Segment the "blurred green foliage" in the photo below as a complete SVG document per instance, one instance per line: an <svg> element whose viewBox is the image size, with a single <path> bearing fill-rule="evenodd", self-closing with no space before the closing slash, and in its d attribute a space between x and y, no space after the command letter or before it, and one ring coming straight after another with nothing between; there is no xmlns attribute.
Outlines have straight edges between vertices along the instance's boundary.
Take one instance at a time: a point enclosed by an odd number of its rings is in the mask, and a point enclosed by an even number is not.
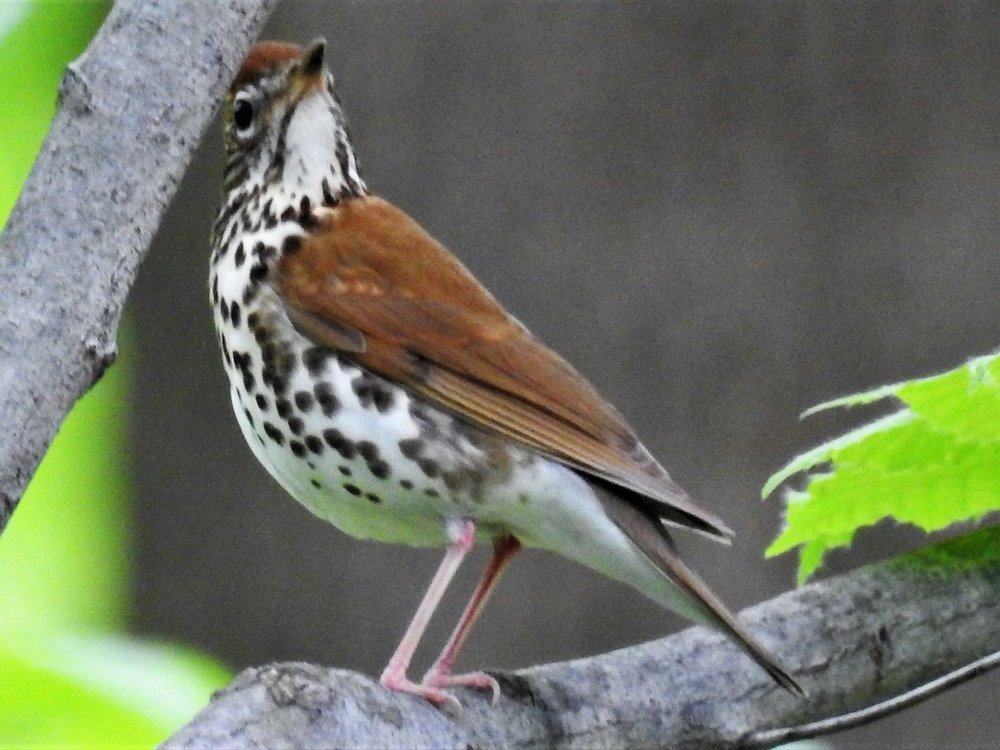
<svg viewBox="0 0 1000 750"><path fill-rule="evenodd" d="M803 582L816 571L829 549L850 544L857 530L887 517L931 533L956 523L977 521L988 513L1000 510L1000 353L976 358L956 369L941 374L891 385L831 401L809 410L808 414L829 408L861 405L887 398L896 398L904 408L798 456L768 480L763 491L765 497L786 479L799 472L810 472L805 490L786 492L786 527L765 553L771 557L799 546L799 582Z"/></svg>
<svg viewBox="0 0 1000 750"><path fill-rule="evenodd" d="M228 672L205 657L178 646L151 643L122 634L129 615L129 537L130 507L127 439L128 364L125 355L75 407L50 448L0 543L0 747L147 747L157 743L206 703L211 691L228 681ZM1 1L0 6L0 70L5 71L0 108L0 132L4 132L4 157L0 171L0 221L5 221L41 144L55 110L57 85L65 65L82 51L107 13L108 3L83 0L20 2Z"/></svg>

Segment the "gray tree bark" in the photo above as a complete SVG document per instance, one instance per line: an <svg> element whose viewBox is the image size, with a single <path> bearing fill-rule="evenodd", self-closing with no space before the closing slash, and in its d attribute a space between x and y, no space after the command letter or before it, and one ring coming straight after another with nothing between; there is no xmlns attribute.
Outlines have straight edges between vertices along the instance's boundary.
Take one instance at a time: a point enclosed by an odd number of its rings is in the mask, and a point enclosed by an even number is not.
<svg viewBox="0 0 1000 750"><path fill-rule="evenodd" d="M3 529L68 410L115 358L117 329L124 301L161 218L225 89L277 0L161 0L118 0L86 52L67 68L59 92L59 107L48 136L0 238L0 418L4 439L0 448L0 533Z"/></svg>
<svg viewBox="0 0 1000 750"><path fill-rule="evenodd" d="M458 691L466 710L460 718L449 717L418 698L387 692L368 676L301 663L276 664L245 670L190 723L162 745L165 750L217 747L543 748L639 747L648 748L732 748L748 746L754 732L840 714L898 694L1000 647L1000 528L990 528L898 558L801 588L743 612L743 618L782 659L810 694L805 700L786 693L720 635L695 627L667 639L585 659L498 675L503 694L494 707L483 693Z"/></svg>

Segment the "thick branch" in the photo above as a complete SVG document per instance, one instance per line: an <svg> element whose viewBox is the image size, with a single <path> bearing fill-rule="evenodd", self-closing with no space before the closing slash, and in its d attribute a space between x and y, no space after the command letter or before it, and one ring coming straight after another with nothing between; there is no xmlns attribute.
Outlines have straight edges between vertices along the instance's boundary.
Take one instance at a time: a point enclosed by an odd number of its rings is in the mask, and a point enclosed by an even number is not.
<svg viewBox="0 0 1000 750"><path fill-rule="evenodd" d="M0 532L4 528L27 483L69 409L116 357L115 337L122 307L139 265L203 131L234 72L277 0L174 1L118 0L87 52L67 68L60 90L60 105L47 138L0 239L0 420L4 437L0 450Z"/></svg>
<svg viewBox="0 0 1000 750"><path fill-rule="evenodd" d="M162 746L174 750L199 747L380 747L384 748L595 747L733 748L752 732L838 714L893 696L1000 647L1000 528L992 528L786 594L744 612L745 621L781 656L810 694L803 700L782 691L722 637L698 627L663 640L591 658L498 675L503 694L494 708L483 695L461 690L466 713L456 721L416 698L388 693L369 678L349 672L303 664L279 664L246 670L186 727Z"/></svg>

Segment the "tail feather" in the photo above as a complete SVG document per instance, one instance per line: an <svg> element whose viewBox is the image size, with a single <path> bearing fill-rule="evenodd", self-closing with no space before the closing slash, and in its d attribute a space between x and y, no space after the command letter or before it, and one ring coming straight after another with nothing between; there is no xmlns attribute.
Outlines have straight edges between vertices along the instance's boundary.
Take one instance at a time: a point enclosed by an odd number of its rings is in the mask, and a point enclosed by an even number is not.
<svg viewBox="0 0 1000 750"><path fill-rule="evenodd" d="M605 479L594 476L586 476L588 483L603 490L601 494L620 495L627 492L628 501L640 507L647 514L665 524L701 535L721 544L730 545L734 534L721 520L709 512L697 507L681 489L677 487L677 503L673 504L646 496Z"/></svg>
<svg viewBox="0 0 1000 750"><path fill-rule="evenodd" d="M694 572L680 559L669 533L657 516L648 509L604 487L596 486L597 494L607 515L645 557L658 568L676 586L684 592L704 617L705 621L728 636L765 670L781 687L796 695L805 695L805 691L779 664L773 655L743 627L723 603Z"/></svg>

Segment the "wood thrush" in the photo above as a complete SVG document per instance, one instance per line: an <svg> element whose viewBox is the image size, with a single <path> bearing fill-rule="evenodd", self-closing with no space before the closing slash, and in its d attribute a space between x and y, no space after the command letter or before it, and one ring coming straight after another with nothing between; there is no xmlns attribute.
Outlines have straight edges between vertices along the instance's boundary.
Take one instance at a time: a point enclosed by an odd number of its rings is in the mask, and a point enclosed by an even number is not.
<svg viewBox="0 0 1000 750"><path fill-rule="evenodd" d="M485 673L451 674L455 657L499 576L522 544L553 551L632 586L661 605L727 633L783 687L798 692L798 686L677 555L666 525L686 528L723 542L732 534L716 516L696 506L645 448L622 417L570 365L536 339L493 298L448 251L402 211L370 192L360 174L321 40L306 48L270 41L254 47L240 70L224 103L226 159L223 204L213 230L210 285L215 321L237 420L253 452L284 489L314 513L352 536L399 544L446 547L444 559L380 681L388 688L418 694L437 704L457 703L445 688L460 685L498 690L496 681ZM419 684L405 676L420 636L458 566L477 538L492 541L495 553L444 650Z"/></svg>

